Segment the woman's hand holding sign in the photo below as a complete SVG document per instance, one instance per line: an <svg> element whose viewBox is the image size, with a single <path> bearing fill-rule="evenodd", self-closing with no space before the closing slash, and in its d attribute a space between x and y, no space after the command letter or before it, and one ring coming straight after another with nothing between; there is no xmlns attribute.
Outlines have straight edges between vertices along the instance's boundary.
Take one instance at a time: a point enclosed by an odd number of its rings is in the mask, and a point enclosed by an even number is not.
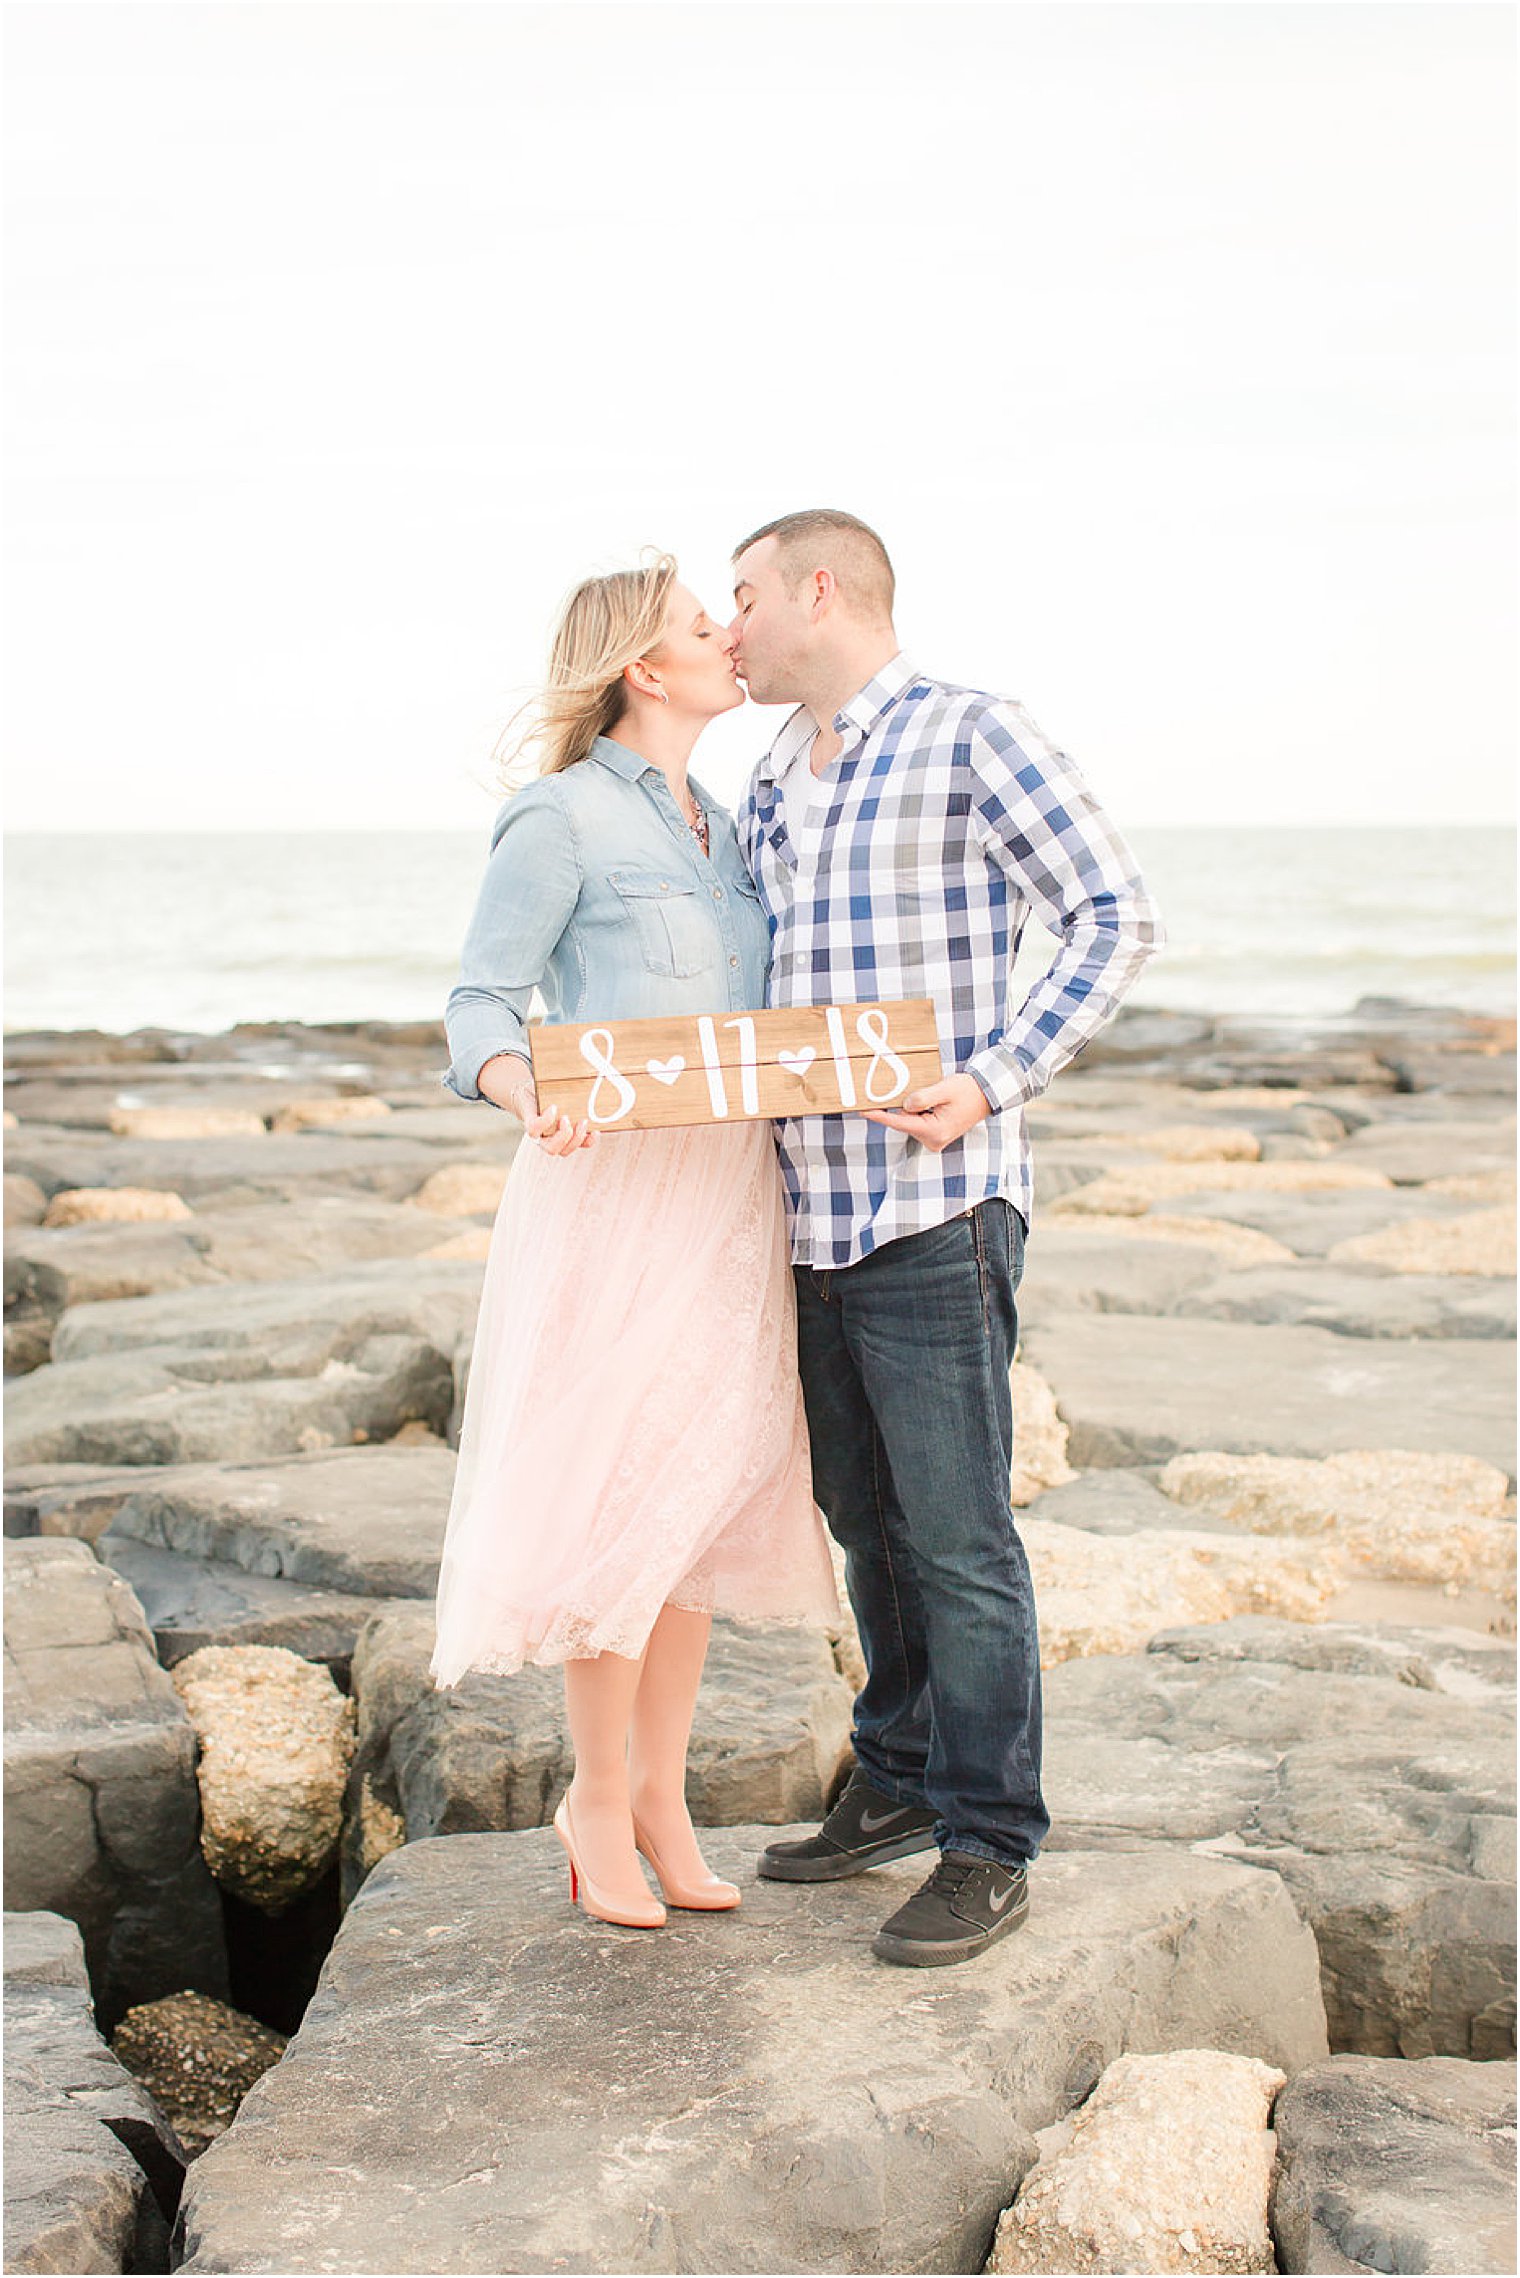
<svg viewBox="0 0 1520 2278"><path fill-rule="evenodd" d="M526 1135L540 1144L549 1154L563 1155L594 1144L599 1135L587 1120L576 1123L560 1110L540 1111L532 1066L518 1054L499 1054L484 1064L476 1081L481 1094L495 1105L515 1114L523 1125Z"/></svg>

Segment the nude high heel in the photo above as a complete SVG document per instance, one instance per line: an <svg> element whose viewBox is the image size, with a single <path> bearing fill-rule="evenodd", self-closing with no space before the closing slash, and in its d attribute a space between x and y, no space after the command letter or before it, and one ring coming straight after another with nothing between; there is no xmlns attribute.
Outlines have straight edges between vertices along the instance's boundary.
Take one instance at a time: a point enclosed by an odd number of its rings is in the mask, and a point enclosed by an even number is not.
<svg viewBox="0 0 1520 2278"><path fill-rule="evenodd" d="M573 1836L566 1797L562 1799L553 1816L552 1825L568 1857L571 1901L578 1904L588 1916L611 1923L632 1927L651 1928L663 1926L666 1920L666 1909L645 1891L642 1903L636 1898L616 1899L597 1889L580 1865Z"/></svg>
<svg viewBox="0 0 1520 2278"><path fill-rule="evenodd" d="M741 1893L737 1887L710 1874L698 1885L684 1885L677 1882L664 1866L651 1842L635 1818L634 1831L636 1847L654 1870L667 1903L681 1909L710 1911L731 1910L741 1905Z"/></svg>

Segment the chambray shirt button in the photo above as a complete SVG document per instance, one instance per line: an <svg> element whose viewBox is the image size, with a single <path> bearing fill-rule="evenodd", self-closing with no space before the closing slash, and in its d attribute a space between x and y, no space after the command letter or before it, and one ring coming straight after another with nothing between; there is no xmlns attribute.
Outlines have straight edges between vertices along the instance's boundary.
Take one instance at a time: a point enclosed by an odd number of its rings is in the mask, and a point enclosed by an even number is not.
<svg viewBox="0 0 1520 2278"><path fill-rule="evenodd" d="M729 961L731 967L737 967L740 961L737 955L731 955Z"/></svg>
<svg viewBox="0 0 1520 2278"><path fill-rule="evenodd" d="M712 890L714 901L721 902L724 898L722 889L715 886Z"/></svg>

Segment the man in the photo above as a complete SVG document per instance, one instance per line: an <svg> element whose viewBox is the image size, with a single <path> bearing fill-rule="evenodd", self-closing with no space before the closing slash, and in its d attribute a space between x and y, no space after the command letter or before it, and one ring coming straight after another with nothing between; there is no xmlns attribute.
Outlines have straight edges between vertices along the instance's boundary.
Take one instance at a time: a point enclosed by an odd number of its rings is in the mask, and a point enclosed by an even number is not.
<svg viewBox="0 0 1520 2278"><path fill-rule="evenodd" d="M735 551L736 661L755 701L797 705L755 773L740 815L740 840L774 928L769 1003L785 1006L933 997L947 1074L886 1112L792 1119L777 1126L792 1220L799 1346L818 1500L841 1547L868 1674L854 1711L855 1776L814 1837L769 1846L760 1874L795 1881L833 1880L938 1845L941 1863L873 1941L882 1959L922 1967L975 1956L1026 1918L1026 1870L1050 1825L1040 1791L1041 1694L1033 1585L1008 1504L1017 1292L1032 1196L1023 1107L1107 1020L1162 937L1132 857L1075 770L1013 702L931 680L902 655L892 621L894 575L880 538L852 515L816 509L766 524ZM1062 940L1055 962L1020 1006L1010 1002L1010 969L1030 910Z"/></svg>

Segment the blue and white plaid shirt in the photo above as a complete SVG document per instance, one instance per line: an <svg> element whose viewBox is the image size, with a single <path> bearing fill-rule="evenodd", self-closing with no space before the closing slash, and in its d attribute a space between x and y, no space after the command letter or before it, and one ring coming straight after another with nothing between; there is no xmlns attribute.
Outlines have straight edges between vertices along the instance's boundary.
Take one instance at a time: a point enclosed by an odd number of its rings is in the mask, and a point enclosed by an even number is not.
<svg viewBox="0 0 1520 2278"><path fill-rule="evenodd" d="M820 829L800 857L787 832L782 781L810 745L817 724L804 706L790 716L755 773L738 818L739 840L773 927L768 1004L779 1007L932 997L946 1071L972 1074L996 1111L942 1152L855 1115L809 1116L778 1123L780 1156L791 1207L794 1261L820 1268L849 1266L891 1240L934 1227L989 1197L1005 1195L1029 1222L1034 1182L1022 1109L1105 1023L1164 937L1131 853L1067 757L1048 743L1018 703L930 680L898 654L834 718L842 743ZM1054 963L1017 1010L1009 1006L1011 968L1030 909L1063 941Z"/></svg>

